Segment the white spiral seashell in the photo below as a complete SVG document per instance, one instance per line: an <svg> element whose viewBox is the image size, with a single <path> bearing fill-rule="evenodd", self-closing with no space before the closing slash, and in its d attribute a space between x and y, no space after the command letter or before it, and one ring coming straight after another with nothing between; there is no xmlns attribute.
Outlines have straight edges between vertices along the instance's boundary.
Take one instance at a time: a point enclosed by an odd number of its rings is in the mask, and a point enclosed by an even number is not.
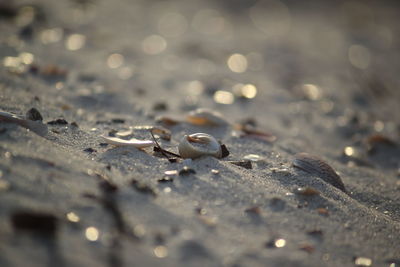
<svg viewBox="0 0 400 267"><path fill-rule="evenodd" d="M190 158L194 159L205 155L209 155L217 158L221 158L222 154L221 146L216 139L212 136L208 134L204 133L197 133L189 135L185 135L181 141L178 147L179 153L182 158Z"/></svg>

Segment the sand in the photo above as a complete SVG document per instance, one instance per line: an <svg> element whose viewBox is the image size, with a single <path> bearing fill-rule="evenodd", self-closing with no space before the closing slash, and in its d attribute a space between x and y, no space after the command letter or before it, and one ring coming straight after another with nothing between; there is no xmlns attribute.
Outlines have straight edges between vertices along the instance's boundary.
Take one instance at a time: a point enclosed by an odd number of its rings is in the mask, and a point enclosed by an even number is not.
<svg viewBox="0 0 400 267"><path fill-rule="evenodd" d="M374 3L369 1L324 3L317 1L302 5L269 1L253 7L253 1L121 1L114 1L73 1L33 1L36 15L30 22L30 9L18 9L24 3L1 7L0 35L0 110L22 116L33 107L39 111L48 130L40 135L13 123L0 122L0 266L355 266L398 266L400 262L400 152L398 70L398 8L393 1ZM198 132L210 133L228 147L230 155L222 159L207 157L186 161L172 162L149 149L106 146L100 136L140 125L157 125L159 115L183 120L170 128L172 141L157 139L164 149L177 153L177 146L183 135ZM318 177L292 167L293 156L301 151L321 157L339 174L346 188L347 194ZM195 126L184 122L187 113L202 106L220 112L230 124L223 126ZM242 135L234 125L249 119L256 123L256 128L277 137L274 142ZM257 89L256 97L249 99L231 94L238 83L253 84ZM31 53L35 58L13 66L5 63L5 57L17 57L22 52ZM251 170L235 165L230 161L244 161L249 154L259 155ZM313 187L319 195L306 196L295 193L298 187ZM228 57L236 53L247 57L247 66L240 60L229 65ZM166 171L181 171L185 165L195 172L170 175L171 179L164 179ZM141 131L134 137L152 140L149 132ZM62 117L68 124L46 124ZM53 39L45 39L45 29L53 33ZM218 89L227 97L218 100Z"/></svg>

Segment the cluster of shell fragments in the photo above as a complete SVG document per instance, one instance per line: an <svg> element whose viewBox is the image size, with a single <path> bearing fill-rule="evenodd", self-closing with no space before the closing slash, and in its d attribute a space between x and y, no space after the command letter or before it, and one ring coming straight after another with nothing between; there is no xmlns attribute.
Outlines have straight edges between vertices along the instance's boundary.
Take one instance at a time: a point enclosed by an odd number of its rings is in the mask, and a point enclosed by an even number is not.
<svg viewBox="0 0 400 267"><path fill-rule="evenodd" d="M164 155L172 155L186 159L193 159L205 156L212 156L216 158L221 158L229 155L225 146L220 144L214 137L206 133L196 133L183 136L178 145L179 155L173 153L162 149L154 137L156 135L165 140L171 140L171 131L163 126L134 126L125 131L115 133L115 136L100 136L106 143L117 146L129 146L141 149L153 146ZM300 153L295 155L293 162L293 166L321 179L346 193L345 187L340 177L331 166L321 159L315 156L305 153ZM197 126L217 127L230 125L223 117L220 113L206 109L198 109L191 112L183 119L174 119L167 117L162 118L158 121L169 126L173 124L186 123ZM34 132L39 135L44 136L47 134L47 126L41 122L43 119L41 115L36 109L32 108L26 113L25 117L20 116L0 110L0 121L13 123L17 124ZM256 129L246 124L232 125L242 132L244 137L255 137L270 142L275 141L276 137L268 133ZM154 140L141 140L134 137L134 134L141 131L150 132ZM231 162L230 163L236 164L239 162Z"/></svg>
<svg viewBox="0 0 400 267"><path fill-rule="evenodd" d="M193 133L195 134L186 135L182 138L178 146L179 156L183 158L197 158L203 156L212 156L218 158L222 158L222 151L221 144L211 135L204 133ZM157 134L163 139L169 140L171 138L171 134L169 130L160 126L140 126L138 127L131 127L130 130L116 133L116 137L102 136L103 139L106 143L117 146L132 146L140 149L157 145L154 140L140 140L132 137L132 136L136 130L148 130L153 134ZM228 125L228 122L224 119L220 113L205 109L199 109L189 113L184 120L173 119L169 118L163 118L162 121L168 121L170 125L172 121L176 124L177 123L183 122L198 126L221 126ZM122 139L127 137L131 137L128 139Z"/></svg>

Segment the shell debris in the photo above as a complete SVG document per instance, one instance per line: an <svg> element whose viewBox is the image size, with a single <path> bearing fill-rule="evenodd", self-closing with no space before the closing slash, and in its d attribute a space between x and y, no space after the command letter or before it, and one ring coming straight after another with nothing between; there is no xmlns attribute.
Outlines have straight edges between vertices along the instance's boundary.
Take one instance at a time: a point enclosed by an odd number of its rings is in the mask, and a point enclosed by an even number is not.
<svg viewBox="0 0 400 267"><path fill-rule="evenodd" d="M306 172L316 176L328 183L345 192L346 190L344 185L340 177L332 167L324 161L316 156L305 153L299 153L295 155L293 162L293 166Z"/></svg>
<svg viewBox="0 0 400 267"><path fill-rule="evenodd" d="M217 158L221 158L222 154L221 146L216 139L212 136L208 134L204 133L196 133L189 135L185 135L182 139L178 147L179 153L182 158L197 158L205 155L209 155Z"/></svg>
<svg viewBox="0 0 400 267"><path fill-rule="evenodd" d="M214 111L208 109L200 108L189 113L186 119L187 122L194 125L205 126L222 126L230 124L224 119L222 114L218 112Z"/></svg>
<svg viewBox="0 0 400 267"><path fill-rule="evenodd" d="M156 145L155 144L155 142L150 140L141 140L133 138L129 140L119 139L121 138L113 137L101 136L104 140L106 143L117 146L130 146L138 148L144 148L152 146Z"/></svg>

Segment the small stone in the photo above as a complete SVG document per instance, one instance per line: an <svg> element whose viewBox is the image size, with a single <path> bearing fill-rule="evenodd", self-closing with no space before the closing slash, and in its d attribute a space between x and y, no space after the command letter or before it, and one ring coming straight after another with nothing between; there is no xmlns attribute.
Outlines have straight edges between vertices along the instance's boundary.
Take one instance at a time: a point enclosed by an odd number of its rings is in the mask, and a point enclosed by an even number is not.
<svg viewBox="0 0 400 267"><path fill-rule="evenodd" d="M247 154L249 155L245 155L243 159L248 160L254 162L258 162L264 159L260 156L256 154Z"/></svg>
<svg viewBox="0 0 400 267"><path fill-rule="evenodd" d="M89 153L97 152L97 150L92 148L87 148L82 151Z"/></svg>
<svg viewBox="0 0 400 267"><path fill-rule="evenodd" d="M115 118L111 120L113 122L111 123L121 124L125 123L125 120L123 119L117 118Z"/></svg>
<svg viewBox="0 0 400 267"><path fill-rule="evenodd" d="M108 132L108 136L112 137L116 137L116 134L119 132L117 130L113 129L112 129Z"/></svg>
<svg viewBox="0 0 400 267"><path fill-rule="evenodd" d="M319 191L311 187L300 187L295 190L295 192L296 194L306 196L312 196L319 195L320 193Z"/></svg>
<svg viewBox="0 0 400 267"><path fill-rule="evenodd" d="M227 148L225 144L222 144L221 147L221 158L224 158L229 156L230 154L230 153Z"/></svg>
<svg viewBox="0 0 400 267"><path fill-rule="evenodd" d="M167 176L174 176L178 175L178 171L176 170L169 170L167 171L166 171L163 173Z"/></svg>
<svg viewBox="0 0 400 267"><path fill-rule="evenodd" d="M37 109L33 108L31 108L31 109L27 111L26 116L26 117L28 120L37 121L42 121L43 119L42 115L40 113Z"/></svg>
<svg viewBox="0 0 400 267"><path fill-rule="evenodd" d="M166 183L173 182L174 180L173 178L168 176L165 176L157 180L159 183Z"/></svg>
<svg viewBox="0 0 400 267"><path fill-rule="evenodd" d="M79 216L75 213L74 212L70 212L66 214L66 217L68 221L75 223L79 222L80 220Z"/></svg>
<svg viewBox="0 0 400 267"><path fill-rule="evenodd" d="M66 125L69 123L64 119L58 119L54 120L47 122L47 124L52 125Z"/></svg>
<svg viewBox="0 0 400 267"><path fill-rule="evenodd" d="M356 257L354 260L355 265L358 266L371 266L372 264L372 260L368 258L364 257Z"/></svg>
<svg viewBox="0 0 400 267"><path fill-rule="evenodd" d="M221 172L220 171L216 169L212 169L211 172L212 174L217 175Z"/></svg>
<svg viewBox="0 0 400 267"><path fill-rule="evenodd" d="M193 174L196 174L196 171L192 169L187 166L184 166L182 170L179 171L179 175L182 176Z"/></svg>
<svg viewBox="0 0 400 267"><path fill-rule="evenodd" d="M286 244L286 240L281 238L276 238L278 239L271 239L270 241L266 242L265 246L268 248L281 248L285 246Z"/></svg>

